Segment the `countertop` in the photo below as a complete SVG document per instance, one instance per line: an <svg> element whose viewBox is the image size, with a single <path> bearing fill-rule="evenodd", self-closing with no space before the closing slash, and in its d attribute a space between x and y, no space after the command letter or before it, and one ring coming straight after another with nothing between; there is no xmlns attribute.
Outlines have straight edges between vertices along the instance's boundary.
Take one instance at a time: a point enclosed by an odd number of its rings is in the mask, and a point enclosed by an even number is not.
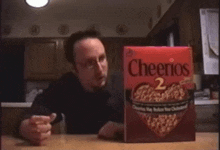
<svg viewBox="0 0 220 150"><path fill-rule="evenodd" d="M217 150L219 145L218 140L218 133L211 133L205 132L207 133L196 133L196 141L184 142L179 142L157 143L126 143L115 141L111 141L99 139L98 140L97 135L74 135L56 134L52 135L45 145L43 146L33 146L31 145L27 142L20 139L17 139L10 136L2 136L2 149L5 150L22 150L26 149L31 150L58 150L56 149L63 150L118 150L172 150Z"/></svg>
<svg viewBox="0 0 220 150"><path fill-rule="evenodd" d="M18 103L12 102L1 102L1 107L30 107L32 104L32 102L16 102ZM208 105L219 104L219 100L217 99L213 99L215 100L195 100L195 105Z"/></svg>

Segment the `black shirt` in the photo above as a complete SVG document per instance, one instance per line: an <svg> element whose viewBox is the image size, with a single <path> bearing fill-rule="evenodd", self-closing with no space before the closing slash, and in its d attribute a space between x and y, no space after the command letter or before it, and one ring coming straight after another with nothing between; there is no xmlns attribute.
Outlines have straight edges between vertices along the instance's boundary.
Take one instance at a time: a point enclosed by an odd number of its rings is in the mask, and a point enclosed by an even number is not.
<svg viewBox="0 0 220 150"><path fill-rule="evenodd" d="M28 118L32 115L49 115L54 112L57 113L57 117L52 124L62 120L61 112L65 115L65 119L67 128L67 133L85 134L89 134L91 133L96 134L103 125L108 121L123 122L123 97L121 93L117 90L111 90L110 86L106 86L104 89L91 93L84 90L76 76L72 73L68 73L63 75L60 79L49 86L42 94L38 95L32 105L29 113L24 118ZM111 83L107 85L112 85Z"/></svg>

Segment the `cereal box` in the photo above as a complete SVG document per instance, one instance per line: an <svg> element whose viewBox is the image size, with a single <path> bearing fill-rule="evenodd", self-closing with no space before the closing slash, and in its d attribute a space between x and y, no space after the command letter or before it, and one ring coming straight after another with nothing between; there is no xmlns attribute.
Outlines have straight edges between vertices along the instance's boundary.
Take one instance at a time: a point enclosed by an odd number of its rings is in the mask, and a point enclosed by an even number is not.
<svg viewBox="0 0 220 150"><path fill-rule="evenodd" d="M188 47L140 47L124 46L124 80L125 102L125 127L124 142L164 142L187 141L195 141L195 111L193 93L194 85L193 80L192 49Z"/></svg>

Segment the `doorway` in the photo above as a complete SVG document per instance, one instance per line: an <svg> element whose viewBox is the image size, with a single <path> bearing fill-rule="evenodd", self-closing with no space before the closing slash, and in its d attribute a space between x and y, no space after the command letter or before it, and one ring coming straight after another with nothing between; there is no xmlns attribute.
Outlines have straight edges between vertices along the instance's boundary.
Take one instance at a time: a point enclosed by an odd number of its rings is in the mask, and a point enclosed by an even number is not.
<svg viewBox="0 0 220 150"><path fill-rule="evenodd" d="M0 55L0 76L1 74L0 83L0 92L1 102L24 102L25 100L25 91L24 72L24 56L25 46L23 45L11 45L7 43L8 44L1 44Z"/></svg>

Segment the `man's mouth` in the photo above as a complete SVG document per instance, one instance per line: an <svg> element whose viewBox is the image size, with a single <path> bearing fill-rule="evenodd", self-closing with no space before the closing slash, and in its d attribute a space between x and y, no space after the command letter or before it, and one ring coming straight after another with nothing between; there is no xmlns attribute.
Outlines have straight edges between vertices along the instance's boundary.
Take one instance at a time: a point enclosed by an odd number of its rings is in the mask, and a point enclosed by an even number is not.
<svg viewBox="0 0 220 150"><path fill-rule="evenodd" d="M98 82L102 82L106 80L106 76L104 75L97 77L96 80Z"/></svg>

